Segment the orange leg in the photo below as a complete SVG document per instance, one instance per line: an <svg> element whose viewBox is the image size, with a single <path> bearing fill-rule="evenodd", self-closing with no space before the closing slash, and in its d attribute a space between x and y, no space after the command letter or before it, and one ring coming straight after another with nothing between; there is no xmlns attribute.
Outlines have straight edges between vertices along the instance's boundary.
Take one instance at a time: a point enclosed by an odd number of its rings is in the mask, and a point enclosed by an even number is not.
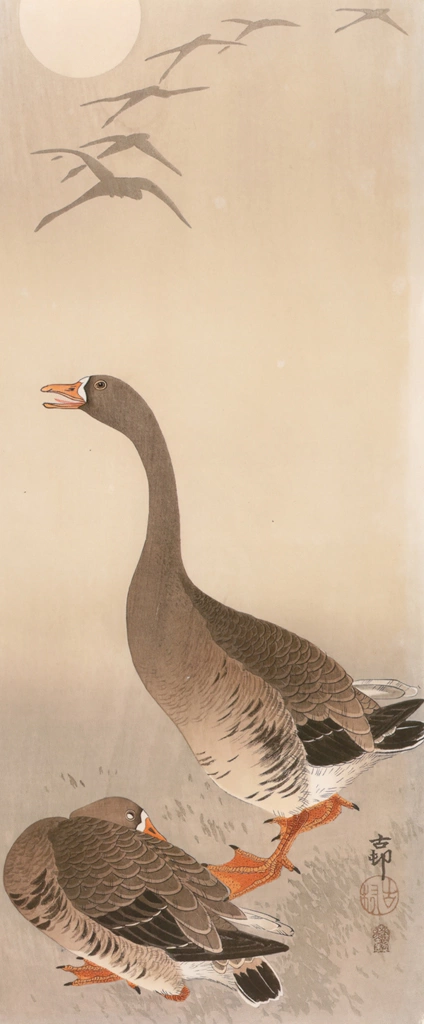
<svg viewBox="0 0 424 1024"><path fill-rule="evenodd" d="M231 861L218 866L208 865L209 871L225 884L230 889L230 900L238 897L278 878L283 868L300 873L298 869L292 864L287 855L296 837L302 833L331 822L340 814L343 807L358 809L356 805L335 794L326 800L305 809L297 815L289 818L272 818L267 821L278 824L280 829L278 846L269 858L262 858L233 846L235 852Z"/></svg>
<svg viewBox="0 0 424 1024"><path fill-rule="evenodd" d="M175 995L165 994L164 998L174 1001L178 1002L186 1000L190 993L190 991L185 985L179 994Z"/></svg>
<svg viewBox="0 0 424 1024"><path fill-rule="evenodd" d="M81 986L89 984L102 983L109 983L123 980L121 977L84 959L84 966L78 967L67 965L61 965L56 969L61 969L67 972L73 973L76 977L75 981L65 983L65 986ZM186 1000L190 993L190 991L185 985L179 994L175 995L165 995L165 998L171 1000L179 1002ZM127 982L128 986L134 989L140 994L140 988L131 982Z"/></svg>
<svg viewBox="0 0 424 1024"><path fill-rule="evenodd" d="M89 984L102 983L109 983L123 980L117 975L89 961L84 959L84 964L81 968L69 965L60 965L59 969L72 973L76 976L75 980L71 982L65 983L65 986L81 986ZM130 982L126 983L138 992L140 992L139 987Z"/></svg>

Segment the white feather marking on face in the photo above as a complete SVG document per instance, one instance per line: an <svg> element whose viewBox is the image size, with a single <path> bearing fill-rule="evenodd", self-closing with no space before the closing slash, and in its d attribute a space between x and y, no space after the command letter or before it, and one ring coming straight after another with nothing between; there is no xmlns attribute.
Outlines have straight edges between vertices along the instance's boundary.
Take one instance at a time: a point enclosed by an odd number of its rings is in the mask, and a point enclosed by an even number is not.
<svg viewBox="0 0 424 1024"><path fill-rule="evenodd" d="M85 387L91 377L87 376L80 379L80 385L78 388L78 393L85 403L87 400L87 395L86 397Z"/></svg>
<svg viewBox="0 0 424 1024"><path fill-rule="evenodd" d="M137 827L136 830L142 832L144 832L147 818L148 818L147 812L143 809L141 812L141 819L140 823Z"/></svg>

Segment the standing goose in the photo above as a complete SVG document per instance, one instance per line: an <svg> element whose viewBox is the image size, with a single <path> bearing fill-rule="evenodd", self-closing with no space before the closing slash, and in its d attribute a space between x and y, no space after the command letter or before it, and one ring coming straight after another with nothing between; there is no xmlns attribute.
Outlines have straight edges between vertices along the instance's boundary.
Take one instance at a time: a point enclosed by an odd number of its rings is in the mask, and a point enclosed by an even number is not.
<svg viewBox="0 0 424 1024"><path fill-rule="evenodd" d="M196 978L218 981L238 991L250 1003L255 1005L277 999L281 993L280 981L263 956L288 950L287 945L274 938L263 938L239 929L235 923L281 934L292 934L292 929L270 916L242 910L230 902L228 889L194 858L165 840L152 824L145 811L133 801L119 797L107 797L73 811L69 818L46 818L30 826L14 843L5 862L4 884L11 901L25 918L75 955L83 953L84 967L63 967L76 975L75 985L126 980L132 988L154 991L180 1002L190 994L185 982Z"/></svg>
<svg viewBox="0 0 424 1024"><path fill-rule="evenodd" d="M380 707L371 694L380 692L381 683L368 683L361 691L342 667L312 643L283 628L228 607L201 592L188 578L181 558L179 510L174 472L165 439L149 406L129 385L111 376L90 376L70 385L48 385L41 390L51 393L45 408L79 409L126 435L134 443L145 468L149 486L149 514L145 543L130 586L127 601L128 641L134 665L147 690L177 726L206 772L227 793L270 812L280 831L278 844L270 858L259 858L237 848L232 862L212 869L234 892L244 893L277 877L283 867L294 870L287 854L297 834L333 820L344 807L356 807L338 795L338 790L383 758L414 747L424 739L424 724L407 720L423 701L410 699ZM398 697L403 687L396 683L393 693ZM389 680L383 697L392 690Z"/></svg>

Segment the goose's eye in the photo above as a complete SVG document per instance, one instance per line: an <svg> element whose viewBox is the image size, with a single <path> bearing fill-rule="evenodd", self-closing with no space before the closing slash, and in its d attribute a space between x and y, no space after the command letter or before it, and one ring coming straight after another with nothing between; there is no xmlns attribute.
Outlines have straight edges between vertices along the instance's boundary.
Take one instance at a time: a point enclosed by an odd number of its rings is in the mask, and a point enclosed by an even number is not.
<svg viewBox="0 0 424 1024"><path fill-rule="evenodd" d="M106 381L102 380L99 380L95 382L94 387L97 389L101 390L106 388L108 386L107 385Z"/></svg>
<svg viewBox="0 0 424 1024"><path fill-rule="evenodd" d="M133 811L129 810L126 813L126 818L129 820L133 820L135 817L135 815Z"/></svg>

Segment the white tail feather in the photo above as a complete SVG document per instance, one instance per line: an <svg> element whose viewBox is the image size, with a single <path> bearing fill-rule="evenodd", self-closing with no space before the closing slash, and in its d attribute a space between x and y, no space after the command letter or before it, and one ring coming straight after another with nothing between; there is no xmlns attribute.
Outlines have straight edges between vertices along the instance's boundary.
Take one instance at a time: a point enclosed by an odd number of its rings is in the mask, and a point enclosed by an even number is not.
<svg viewBox="0 0 424 1024"><path fill-rule="evenodd" d="M388 703L405 698L409 698L414 697L417 693L417 687L414 687L395 679L362 679L353 681L356 688L367 696L375 700L379 703Z"/></svg>
<svg viewBox="0 0 424 1024"><path fill-rule="evenodd" d="M294 932L292 927L282 922L278 919L261 911L257 911L250 909L242 908L245 915L246 919L240 922L240 927L244 930L249 929L263 931L277 935L292 936Z"/></svg>
<svg viewBox="0 0 424 1024"><path fill-rule="evenodd" d="M215 969L214 962L208 961L196 961L194 962L183 962L180 964L184 980L188 981L201 980L207 980L219 983L229 988L236 989L233 970L228 970L227 965L225 966L225 970L220 971Z"/></svg>
<svg viewBox="0 0 424 1024"><path fill-rule="evenodd" d="M235 978L234 969L226 962L224 969L217 970L217 966L215 962L205 961L197 962L181 962L180 966L182 970L183 977L185 981L206 980L215 982L228 988L235 992L246 1002L251 1006L262 1005L265 1000L257 1003L251 1000L246 998ZM249 958L244 961L245 968L254 968L255 965L266 963L261 956L257 958ZM269 995L269 1000L274 1001L283 995L283 989L274 971L273 973L280 991L273 996ZM243 971L243 967L239 970Z"/></svg>

